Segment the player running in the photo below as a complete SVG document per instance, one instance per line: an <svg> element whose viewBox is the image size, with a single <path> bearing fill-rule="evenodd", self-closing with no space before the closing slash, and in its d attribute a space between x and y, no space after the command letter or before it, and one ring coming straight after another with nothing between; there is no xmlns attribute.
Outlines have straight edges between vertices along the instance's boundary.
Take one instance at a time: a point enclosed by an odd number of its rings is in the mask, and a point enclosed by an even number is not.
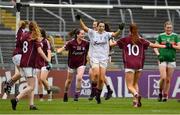
<svg viewBox="0 0 180 115"><path fill-rule="evenodd" d="M79 95L80 95L81 87L82 78L84 73L87 61L87 55L89 48L89 42L85 40L84 41L85 34L84 30L78 29L76 29L69 33L71 37L74 36L74 38L66 43L66 45L61 48L57 49L57 53L59 53L63 51L64 50L68 50L68 63L67 78L65 82L65 87L63 101L66 102L68 101L68 91L72 81L73 77L73 73L77 72L76 77L76 89L74 97L74 101L78 101Z"/></svg>
<svg viewBox="0 0 180 115"><path fill-rule="evenodd" d="M144 65L145 55L145 49L146 51L148 47L153 47L164 48L167 46L163 45L154 44L148 41L143 38L141 38L139 34L137 25L134 23L130 25L129 29L130 33L129 36L122 38L121 38L115 42L115 41L109 44L113 45L111 46L118 45L121 50L122 48L123 56L123 60L125 72L125 79L127 86L128 89L133 96L134 97L133 102L133 106L136 107L141 107L141 96L139 90L138 82L141 75L142 70Z"/></svg>

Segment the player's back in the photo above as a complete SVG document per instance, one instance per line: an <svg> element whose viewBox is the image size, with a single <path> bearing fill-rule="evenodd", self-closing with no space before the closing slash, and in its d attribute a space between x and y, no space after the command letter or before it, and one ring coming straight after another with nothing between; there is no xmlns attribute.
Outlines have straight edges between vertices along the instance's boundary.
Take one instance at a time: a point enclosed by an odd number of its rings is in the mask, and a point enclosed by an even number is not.
<svg viewBox="0 0 180 115"><path fill-rule="evenodd" d="M117 41L119 42L117 42L120 48L124 50L122 50L123 52L123 60L125 68L140 69L142 69L144 64L145 55L145 51L148 47L149 46L149 42L148 42L145 40L141 38L139 40L137 43L133 43L130 36L124 38L122 38Z"/></svg>
<svg viewBox="0 0 180 115"><path fill-rule="evenodd" d="M22 43L23 48L22 49L22 56L21 60L20 67L34 67L35 63L36 53L37 55L37 50L35 46L35 40L31 40L31 34L29 31L27 34L26 32L23 36L21 41Z"/></svg>

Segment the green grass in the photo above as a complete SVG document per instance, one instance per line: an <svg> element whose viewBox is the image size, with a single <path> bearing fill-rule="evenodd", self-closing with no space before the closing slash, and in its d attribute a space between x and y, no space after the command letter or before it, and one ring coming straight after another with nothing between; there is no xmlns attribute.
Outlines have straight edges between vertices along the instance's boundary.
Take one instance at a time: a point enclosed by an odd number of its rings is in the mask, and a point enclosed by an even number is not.
<svg viewBox="0 0 180 115"><path fill-rule="evenodd" d="M142 99L142 104L143 104L141 108L136 108L132 107L132 99L130 98L113 98L107 101L105 101L102 97L102 104L96 104L95 100L91 101L88 101L87 98L80 98L78 102L74 102L72 98L68 100L70 101L66 103L59 99L54 99L53 101L49 102L45 100L46 101L40 102L39 100L35 100L35 104L36 104L39 110L35 111L31 111L29 110L28 101L27 99L23 100L21 100L18 104L16 112L12 110L10 100L0 100L0 114L87 114L136 114L180 114L180 102L177 102L177 100L169 99L168 102L157 102L157 100L153 99Z"/></svg>

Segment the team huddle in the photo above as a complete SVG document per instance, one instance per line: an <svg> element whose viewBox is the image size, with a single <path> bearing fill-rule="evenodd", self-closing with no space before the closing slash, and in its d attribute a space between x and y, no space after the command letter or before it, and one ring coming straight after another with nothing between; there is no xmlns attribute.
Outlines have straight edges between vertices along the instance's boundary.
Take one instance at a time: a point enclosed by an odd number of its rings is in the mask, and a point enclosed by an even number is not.
<svg viewBox="0 0 180 115"><path fill-rule="evenodd" d="M119 24L119 26L116 32L111 32L109 26L102 21L93 21L93 29L88 28L83 21L80 15L77 15L76 18L80 24L80 28L75 29L68 34L71 39L62 47L55 49L56 53L60 53L64 50L68 50L68 61L67 78L65 82L65 85L63 101L68 103L68 91L73 79L74 74L76 71L76 89L74 95L74 101L78 101L80 95L82 78L85 71L87 61L89 60L90 66L89 71L89 75L91 82L91 93L89 97L90 102L94 97L98 105L101 103L101 94L104 83L107 88L107 94L105 100L111 99L113 92L110 87L106 78L106 69L107 69L110 56L110 51L111 47L118 46L122 51L122 55L125 73L125 80L127 87L129 91L133 96L132 102L134 107L142 107L141 96L138 85L138 82L140 78L144 64L145 58L145 51L149 47L154 48L154 53L158 56L158 60L160 75L160 81L159 96L158 101L166 102L168 98L168 94L170 86L170 81L176 66L176 50L180 49L180 39L177 34L172 32L173 28L171 22L165 22L164 28L165 32L160 34L154 43L151 42L145 39L139 34L137 25L134 23L130 24L129 29L129 35L123 38L119 38L116 40L112 39L118 37L124 29L125 25L124 23ZM51 47L50 43L47 39L45 30L39 28L36 22L30 22L22 21L16 38L16 47L13 54L13 62L16 67L16 71L14 75L6 84L5 88L5 92L9 93L13 84L22 76L26 77L27 83L27 87L21 92L13 99L11 99L12 109L15 110L19 101L26 95L29 95L30 103L30 110L38 110L34 103L34 97L35 77L39 78L38 79L38 91L40 99L43 99L42 88L43 84L48 93L50 97L52 93L52 87L48 84L47 79L49 71L52 67L51 60ZM86 32L89 39L85 39L85 34ZM28 30L26 29L28 26Z"/></svg>

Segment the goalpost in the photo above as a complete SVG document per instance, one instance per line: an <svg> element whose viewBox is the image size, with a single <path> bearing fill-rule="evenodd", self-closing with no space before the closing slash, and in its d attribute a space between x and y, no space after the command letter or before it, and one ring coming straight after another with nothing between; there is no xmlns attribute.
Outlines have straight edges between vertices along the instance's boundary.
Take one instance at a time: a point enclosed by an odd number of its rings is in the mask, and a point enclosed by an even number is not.
<svg viewBox="0 0 180 115"><path fill-rule="evenodd" d="M46 8L72 8L85 9L83 8L88 9L139 9L150 10L148 9L153 10L179 10L180 8L179 6L158 6L142 5L108 5L92 4L51 4L35 3L21 3L21 0L16 0L16 2L15 6L11 5L0 5L0 8L16 8L16 31L17 33L18 24L20 20L20 16L21 8L24 7L29 7Z"/></svg>

